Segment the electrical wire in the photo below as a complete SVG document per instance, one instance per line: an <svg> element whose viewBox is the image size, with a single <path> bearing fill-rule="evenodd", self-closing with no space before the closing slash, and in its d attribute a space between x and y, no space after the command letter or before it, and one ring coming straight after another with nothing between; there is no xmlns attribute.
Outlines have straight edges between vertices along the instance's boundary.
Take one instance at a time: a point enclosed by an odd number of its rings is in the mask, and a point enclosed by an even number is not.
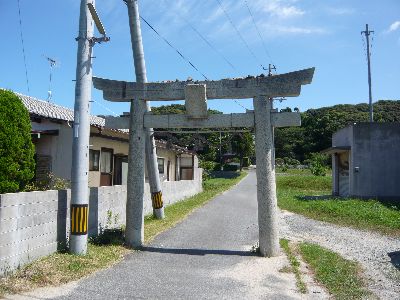
<svg viewBox="0 0 400 300"><path fill-rule="evenodd" d="M22 22L20 4L20 0L17 1L18 7L19 18L20 30L20 35L21 39L23 56L25 69L26 81L27 86L28 94L30 94L29 81L28 77L28 73L26 61L26 57L25 50L23 34L22 29Z"/></svg>
<svg viewBox="0 0 400 300"><path fill-rule="evenodd" d="M186 23L207 45L223 59L233 70L238 71L236 67L228 60L224 54L217 49L191 24L187 19L180 15L179 15ZM178 15L177 13L176 15Z"/></svg>
<svg viewBox="0 0 400 300"><path fill-rule="evenodd" d="M269 52L267 49L264 39L258 27L253 14L249 6L247 1L245 0L244 2L251 17L253 23L255 27L259 37L262 43L263 47L264 50L269 59L273 65L275 65Z"/></svg>
<svg viewBox="0 0 400 300"><path fill-rule="evenodd" d="M188 63L199 73L207 80L209 80L192 62L188 59L176 48L163 36L145 19L141 16L140 17L155 33L161 38L173 49L177 52L180 57Z"/></svg>
<svg viewBox="0 0 400 300"><path fill-rule="evenodd" d="M119 115L104 105L97 101L93 99L92 100L93 102L102 108L113 114L114 116L118 117Z"/></svg>
<svg viewBox="0 0 400 300"><path fill-rule="evenodd" d="M229 21L232 26L235 30L241 40L249 52L256 62L260 65L263 70L267 70L260 61L250 47L238 29L234 24L231 17L223 6L221 1L220 0L216 0L223 11L225 15Z"/></svg>

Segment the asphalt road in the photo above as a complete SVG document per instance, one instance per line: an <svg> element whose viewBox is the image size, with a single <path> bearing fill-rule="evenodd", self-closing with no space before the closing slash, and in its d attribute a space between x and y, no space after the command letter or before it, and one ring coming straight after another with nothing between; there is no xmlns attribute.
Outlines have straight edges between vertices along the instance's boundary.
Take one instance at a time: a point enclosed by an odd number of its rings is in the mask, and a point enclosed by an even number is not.
<svg viewBox="0 0 400 300"><path fill-rule="evenodd" d="M225 299L305 299L296 292L294 274L279 272L282 267L288 264L285 255L275 258L260 258L250 251L252 246L256 244L258 237L256 190L256 179L255 172L251 172L248 176L232 189L218 196L203 207L199 209L178 225L160 235L142 251L131 252L123 261L108 269L99 272L68 287L60 288L57 299Z"/></svg>

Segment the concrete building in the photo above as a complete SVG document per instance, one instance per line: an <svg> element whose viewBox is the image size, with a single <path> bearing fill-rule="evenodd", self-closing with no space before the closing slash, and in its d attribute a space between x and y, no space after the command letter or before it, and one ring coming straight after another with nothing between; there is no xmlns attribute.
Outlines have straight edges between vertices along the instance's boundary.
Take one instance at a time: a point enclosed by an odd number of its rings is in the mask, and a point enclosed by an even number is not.
<svg viewBox="0 0 400 300"><path fill-rule="evenodd" d="M21 99L30 114L32 129L32 138L36 151L36 179L41 180L50 172L56 176L67 180L71 179L73 119L73 110L28 96L16 93ZM105 119L98 116L90 116L90 123L89 178L89 187L120 185L126 185L127 177L129 139L128 130L104 129ZM198 160L196 154L182 147L177 146L162 140L156 140L159 172L161 181L193 180L195 170L198 166Z"/></svg>
<svg viewBox="0 0 400 300"><path fill-rule="evenodd" d="M344 196L350 196L362 198L377 198L383 200L395 200L400 202L400 123L358 123L344 128L333 134L332 141L332 147L323 151L325 153L332 154L333 195Z"/></svg>

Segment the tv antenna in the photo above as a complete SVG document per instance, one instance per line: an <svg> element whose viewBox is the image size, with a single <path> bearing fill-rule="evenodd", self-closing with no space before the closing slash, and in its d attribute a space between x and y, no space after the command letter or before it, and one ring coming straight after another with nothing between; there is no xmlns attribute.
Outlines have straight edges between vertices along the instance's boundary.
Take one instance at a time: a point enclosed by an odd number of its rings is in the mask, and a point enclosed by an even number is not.
<svg viewBox="0 0 400 300"><path fill-rule="evenodd" d="M49 85L48 92L47 101L50 102L52 98L52 75L54 67L55 67L59 66L59 62L55 59L49 57L45 55L43 55L44 59L45 57L49 63L50 67L49 81Z"/></svg>

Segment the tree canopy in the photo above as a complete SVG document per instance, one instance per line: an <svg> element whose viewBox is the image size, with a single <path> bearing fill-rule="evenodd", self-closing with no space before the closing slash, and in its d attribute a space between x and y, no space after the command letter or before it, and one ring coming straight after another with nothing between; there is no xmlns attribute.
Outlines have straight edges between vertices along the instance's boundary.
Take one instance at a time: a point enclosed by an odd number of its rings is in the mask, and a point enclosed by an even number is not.
<svg viewBox="0 0 400 300"><path fill-rule="evenodd" d="M360 103L362 104L352 105L346 104L307 110L301 114L302 123L301 127L275 128L275 153L277 158L282 158L295 159L302 162L311 157L311 153L315 153L331 146L332 134L338 130L356 122L364 122L368 121L369 115L369 108L367 103ZM169 135L175 137L171 141L176 144L196 150L204 160L215 161L219 162L219 133L210 131L211 133L197 135L180 133ZM236 154L238 158L243 158L243 156L253 156L254 151L253 142L250 133L243 135L228 133L222 133L222 153L231 152ZM382 100L374 103L374 120L377 122L400 122L400 101L390 100ZM175 105L156 107L152 111L156 114L184 113L185 109L184 105L174 104ZM291 108L287 107L280 110L283 112L291 112ZM222 113L216 110L209 110L210 113ZM159 133L157 137L164 138ZM293 111L298 111L298 108L294 108Z"/></svg>
<svg viewBox="0 0 400 300"><path fill-rule="evenodd" d="M275 145L276 157L288 157L297 159L301 161L305 159L309 158L310 153L318 152L331 146L332 134L338 130L354 123L361 122L367 122L369 119L369 106L365 103L354 105L335 105L331 107L325 107L317 109L310 109L301 114L302 123L301 127L276 128L275 133ZM374 121L379 122L400 122L400 101L388 100L382 100L374 103Z"/></svg>
<svg viewBox="0 0 400 300"><path fill-rule="evenodd" d="M31 140L31 126L29 114L19 97L10 91L0 90L0 180L0 193L4 193L21 191L25 186L34 176L34 146Z"/></svg>

